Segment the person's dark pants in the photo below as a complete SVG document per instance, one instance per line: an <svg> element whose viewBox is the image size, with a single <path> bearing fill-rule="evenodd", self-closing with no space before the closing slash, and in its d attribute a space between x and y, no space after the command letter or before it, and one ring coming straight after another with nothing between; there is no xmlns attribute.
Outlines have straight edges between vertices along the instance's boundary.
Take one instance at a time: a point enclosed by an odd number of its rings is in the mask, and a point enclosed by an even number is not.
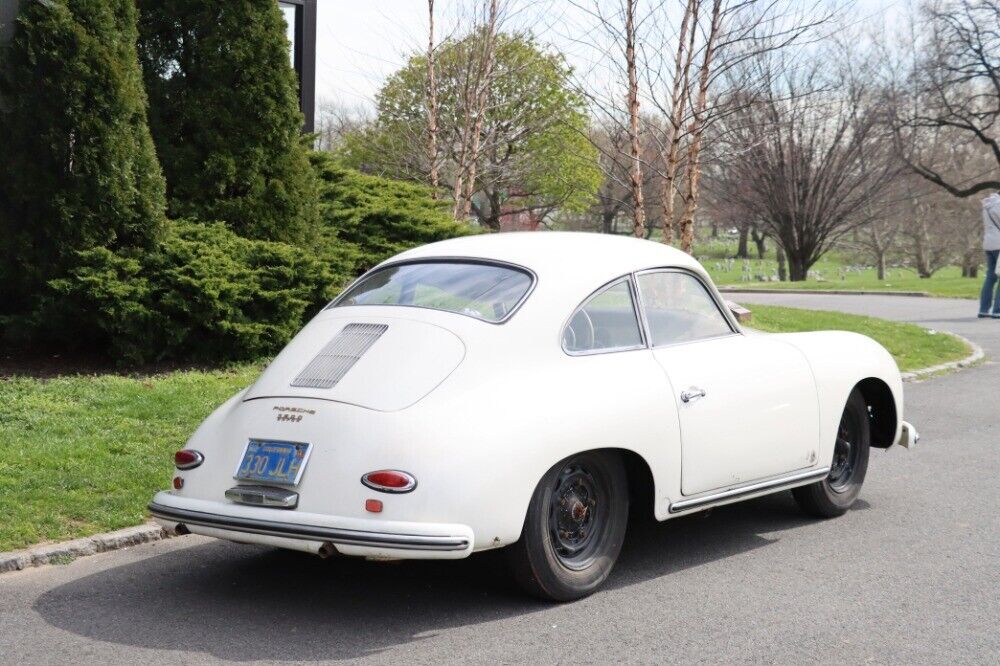
<svg viewBox="0 0 1000 666"><path fill-rule="evenodd" d="M990 251L986 251L986 273L984 282L981 293L979 314L991 314L994 316L1000 316L1000 288L997 287L998 279L996 272L1000 250L994 250Z"/></svg>

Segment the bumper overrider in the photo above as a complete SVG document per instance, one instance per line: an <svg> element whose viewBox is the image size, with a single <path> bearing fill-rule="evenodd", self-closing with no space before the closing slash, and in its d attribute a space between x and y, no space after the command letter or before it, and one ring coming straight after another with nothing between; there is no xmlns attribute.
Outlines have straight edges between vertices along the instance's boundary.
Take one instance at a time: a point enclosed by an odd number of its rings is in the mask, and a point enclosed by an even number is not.
<svg viewBox="0 0 1000 666"><path fill-rule="evenodd" d="M331 546L342 554L373 557L416 559L452 559L465 557L472 553L474 540L471 528L462 525L352 519L313 513L289 512L179 497L168 492L161 492L155 496L148 509L156 521L169 529L228 539L239 542L281 546L322 553Z"/></svg>

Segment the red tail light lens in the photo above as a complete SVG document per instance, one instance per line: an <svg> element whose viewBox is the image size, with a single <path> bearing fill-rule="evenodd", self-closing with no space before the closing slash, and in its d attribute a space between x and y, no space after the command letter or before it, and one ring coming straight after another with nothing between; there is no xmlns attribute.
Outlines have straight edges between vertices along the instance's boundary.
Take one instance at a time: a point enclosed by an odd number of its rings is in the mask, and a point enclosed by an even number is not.
<svg viewBox="0 0 1000 666"><path fill-rule="evenodd" d="M180 470L186 470L195 468L202 464L204 460L204 455L195 450L184 449L176 452L174 458L176 468Z"/></svg>
<svg viewBox="0 0 1000 666"><path fill-rule="evenodd" d="M367 487L377 491L389 493L406 493L412 491L416 486L416 479L411 475L405 472L393 470L380 470L365 474L360 481Z"/></svg>

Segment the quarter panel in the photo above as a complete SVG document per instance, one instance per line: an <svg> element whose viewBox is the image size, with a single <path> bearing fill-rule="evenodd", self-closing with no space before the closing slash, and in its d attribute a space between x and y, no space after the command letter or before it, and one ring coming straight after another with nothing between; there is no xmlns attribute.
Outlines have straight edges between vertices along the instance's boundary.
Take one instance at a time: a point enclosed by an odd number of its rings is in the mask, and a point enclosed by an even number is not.
<svg viewBox="0 0 1000 666"><path fill-rule="evenodd" d="M904 417L903 404L903 385L900 373L894 359L884 348L871 338L855 333L839 331L778 334L773 336L794 345L803 351L813 369L816 380L820 411L820 461L825 465L832 459L836 434L849 394L861 380L871 377L879 378L889 386L895 402L897 419L894 441L898 438L901 421Z"/></svg>

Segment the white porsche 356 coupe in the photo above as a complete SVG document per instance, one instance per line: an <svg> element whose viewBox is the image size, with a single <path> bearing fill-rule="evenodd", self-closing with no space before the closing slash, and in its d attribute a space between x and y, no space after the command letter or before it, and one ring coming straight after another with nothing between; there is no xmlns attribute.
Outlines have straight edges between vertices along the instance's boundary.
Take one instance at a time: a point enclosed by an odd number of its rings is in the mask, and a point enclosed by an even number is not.
<svg viewBox="0 0 1000 666"><path fill-rule="evenodd" d="M894 360L879 344L861 335L833 331L775 335L743 332L701 266L687 254L655 242L580 233L537 232L474 236L436 243L402 253L363 275L301 330L254 384L218 408L175 456L174 489L156 494L149 510L162 524L177 531L319 553L382 558L461 558L482 550L506 547L518 581L535 595L560 601L590 594L606 579L622 547L630 506L662 520L789 488L806 513L829 518L846 512L860 492L871 447L912 446L917 433L903 420L902 380Z"/></svg>

